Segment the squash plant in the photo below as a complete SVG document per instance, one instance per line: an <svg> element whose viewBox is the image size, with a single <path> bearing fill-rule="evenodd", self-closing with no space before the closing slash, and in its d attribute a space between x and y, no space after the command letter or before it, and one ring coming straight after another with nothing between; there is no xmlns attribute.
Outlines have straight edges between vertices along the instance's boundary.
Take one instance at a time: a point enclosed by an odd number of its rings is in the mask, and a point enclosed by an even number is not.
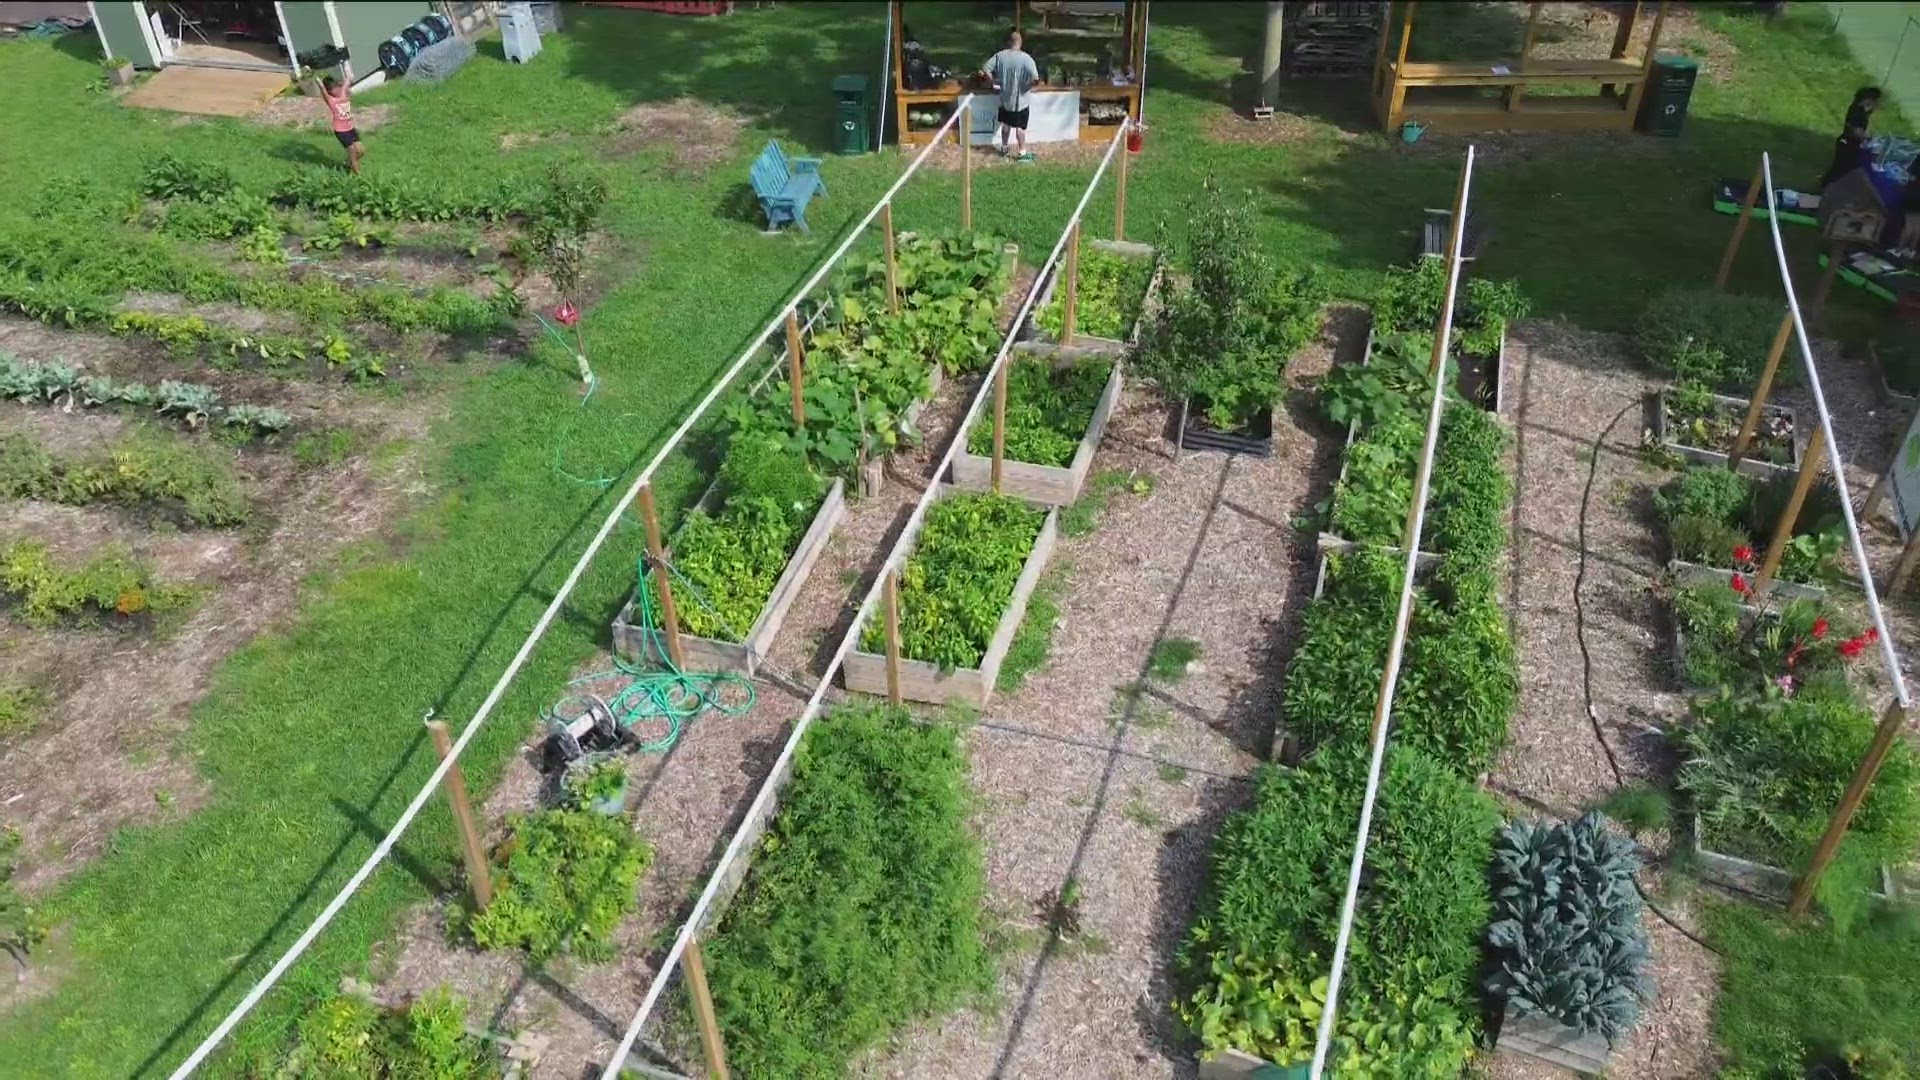
<svg viewBox="0 0 1920 1080"><path fill-rule="evenodd" d="M900 573L900 645L902 656L947 668L977 668L1010 602L1014 588L1043 526L1045 512L1011 497L969 492L942 499L929 508L912 555ZM869 621L861 647L873 653L885 650L884 626L878 618Z"/></svg>
<svg viewBox="0 0 1920 1080"><path fill-rule="evenodd" d="M1113 369L1111 360L1090 359L1075 363L1054 364L1041 360L1009 361L1005 431L1005 455L1011 460L1052 467L1070 466L1087 431ZM989 414L976 421L969 434L968 451L976 455L991 456L994 424Z"/></svg>
<svg viewBox="0 0 1920 1080"><path fill-rule="evenodd" d="M614 956L612 933L636 902L635 885L653 858L652 850L625 819L573 808L553 808L513 820L512 834L494 857L504 866L491 903L484 911L466 916L465 927L479 946L486 949L522 949L538 962L566 951L589 961L604 961Z"/></svg>
<svg viewBox="0 0 1920 1080"><path fill-rule="evenodd" d="M1087 244L1080 254L1078 269L1078 292L1076 300L1076 332L1114 340L1126 340L1140 313L1155 267L1155 260L1149 256L1125 255ZM1035 315L1038 324L1054 341L1059 339L1064 323L1064 274L1060 274L1052 297Z"/></svg>
<svg viewBox="0 0 1920 1080"><path fill-rule="evenodd" d="M1456 298L1453 327L1454 349L1459 355L1488 359L1495 357L1509 321L1528 315L1531 306L1513 282L1475 277L1462 280ZM1446 259L1421 257L1411 266L1390 268L1373 304L1376 330L1389 333L1414 331L1432 334L1438 326L1441 309L1445 299Z"/></svg>

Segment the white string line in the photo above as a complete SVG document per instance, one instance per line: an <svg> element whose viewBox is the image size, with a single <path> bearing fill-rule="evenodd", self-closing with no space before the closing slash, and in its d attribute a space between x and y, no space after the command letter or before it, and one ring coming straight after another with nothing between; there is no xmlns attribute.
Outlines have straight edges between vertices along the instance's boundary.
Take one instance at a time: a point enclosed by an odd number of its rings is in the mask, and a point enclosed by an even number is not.
<svg viewBox="0 0 1920 1080"><path fill-rule="evenodd" d="M768 812L776 791L776 780L785 772L805 733L818 715L824 696L871 615L890 573L895 570L941 487L940 478L946 474L992 389L996 374L1004 364L1045 283L1131 123L1123 120L1066 226L1034 280L954 436L885 561L776 760L669 951L637 1011L602 1074L602 1080L615 1080L697 928L702 924L732 864L743 855L748 829Z"/></svg>
<svg viewBox="0 0 1920 1080"><path fill-rule="evenodd" d="M1388 651L1377 724L1373 733L1368 775L1341 913L1323 1010L1319 1022L1311 1070L1313 1080L1321 1079L1331 1047L1347 951L1349 946L1373 814L1379 790L1392 715L1392 706L1408 632L1431 473L1446 399L1446 372L1467 206L1475 151L1470 143L1463 168L1459 201L1459 219L1454 222L1437 348L1441 358L1414 490L1412 526L1406 546L1403 582Z"/></svg>
<svg viewBox="0 0 1920 1080"><path fill-rule="evenodd" d="M374 850L308 928L266 974L170 1076L170 1080L182 1080L196 1068L294 964L389 853L443 781L471 739L496 706L576 586L581 577L622 516L665 459L775 331L784 326L787 312L794 309L827 275L913 174L961 113L958 108L832 254L719 379L663 445L606 518L503 673L444 758Z"/></svg>
<svg viewBox="0 0 1920 1080"><path fill-rule="evenodd" d="M1883 659L1892 681L1895 699L1903 709L1911 703L1894 642L1885 621L1872 571L1854 513L1845 475L1845 459L1836 438L1823 387L1796 296L1780 232L1769 155L1763 152L1762 161L1769 212L1769 231L1799 349L1819 417L1846 527L1869 611L1878 634Z"/></svg>

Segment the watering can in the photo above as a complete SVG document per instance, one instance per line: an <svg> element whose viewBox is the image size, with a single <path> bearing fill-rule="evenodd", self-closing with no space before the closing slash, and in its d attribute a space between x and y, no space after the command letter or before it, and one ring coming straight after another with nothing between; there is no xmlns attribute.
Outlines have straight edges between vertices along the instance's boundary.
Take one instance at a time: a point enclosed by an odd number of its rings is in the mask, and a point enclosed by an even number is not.
<svg viewBox="0 0 1920 1080"><path fill-rule="evenodd" d="M1409 120L1403 123L1400 130L1402 141L1407 144L1414 144L1426 133L1429 125L1416 121Z"/></svg>

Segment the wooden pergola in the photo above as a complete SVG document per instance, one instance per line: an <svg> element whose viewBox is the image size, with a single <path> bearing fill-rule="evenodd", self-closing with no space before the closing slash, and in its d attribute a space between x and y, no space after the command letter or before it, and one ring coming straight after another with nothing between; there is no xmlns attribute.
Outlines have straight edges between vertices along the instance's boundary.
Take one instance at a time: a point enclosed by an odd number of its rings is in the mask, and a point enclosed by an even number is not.
<svg viewBox="0 0 1920 1080"><path fill-rule="evenodd" d="M1539 59L1531 55L1544 2L1533 1L1518 59L1409 61L1407 57L1418 2L1403 2L1396 53L1388 53L1392 33L1381 34L1372 83L1372 104L1385 129L1391 133L1410 120L1442 133L1467 133L1487 131L1632 131L1651 72L1668 4L1657 0L1655 20L1642 58L1627 58L1635 25L1646 5L1637 1L1620 15L1610 56L1604 59ZM1422 88L1504 88L1500 96L1425 97ZM1593 86L1596 95L1573 94L1527 95L1530 86ZM1416 99L1409 101L1408 90L1416 91Z"/></svg>

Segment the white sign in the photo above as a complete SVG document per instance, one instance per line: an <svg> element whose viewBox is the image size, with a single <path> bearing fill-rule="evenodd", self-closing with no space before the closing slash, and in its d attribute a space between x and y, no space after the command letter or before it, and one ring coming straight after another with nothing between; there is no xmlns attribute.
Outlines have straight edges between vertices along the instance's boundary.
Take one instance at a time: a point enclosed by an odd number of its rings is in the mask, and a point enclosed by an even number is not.
<svg viewBox="0 0 1920 1080"><path fill-rule="evenodd" d="M1889 470L1890 488L1896 508L1896 513L1904 538L1920 525L1920 409L1915 414L1905 435L1895 451Z"/></svg>

